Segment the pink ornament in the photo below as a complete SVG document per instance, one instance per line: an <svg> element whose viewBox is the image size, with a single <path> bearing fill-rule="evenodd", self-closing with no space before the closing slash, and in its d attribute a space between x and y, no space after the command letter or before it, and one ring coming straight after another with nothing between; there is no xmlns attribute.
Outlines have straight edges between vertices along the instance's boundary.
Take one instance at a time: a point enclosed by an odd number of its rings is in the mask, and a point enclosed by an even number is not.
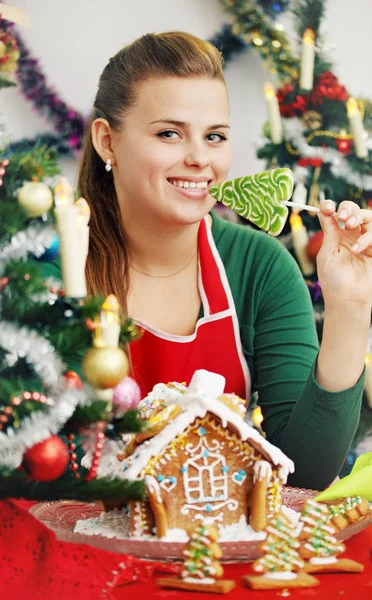
<svg viewBox="0 0 372 600"><path fill-rule="evenodd" d="M139 386L133 378L126 376L115 388L113 394L113 408L114 416L120 418L127 411L135 408L141 400L141 392Z"/></svg>

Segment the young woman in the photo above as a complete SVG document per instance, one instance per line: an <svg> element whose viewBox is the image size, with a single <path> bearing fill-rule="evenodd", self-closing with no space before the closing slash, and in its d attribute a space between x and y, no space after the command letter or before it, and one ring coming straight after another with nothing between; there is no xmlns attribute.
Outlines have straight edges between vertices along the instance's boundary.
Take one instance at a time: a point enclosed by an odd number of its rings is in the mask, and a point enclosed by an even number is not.
<svg viewBox="0 0 372 600"><path fill-rule="evenodd" d="M112 57L102 74L85 143L79 181L80 190L91 206L90 247L86 273L90 293L116 294L124 310L144 329L144 335L129 347L133 374L145 394L159 381L188 381L195 370L203 368L223 374L227 380L226 389L249 399L256 390L264 418L263 425L267 438L294 459L296 470L290 484L322 490L340 471L358 423L363 385L363 369L372 305L372 213L347 200L339 205L336 218L346 226L342 230L333 215L335 207L332 201L322 202L320 217L325 236L318 258L318 271L325 301L324 335L320 351L318 347L309 295L297 265L280 243L264 233L223 221L210 212L215 202L208 192L210 186L227 178L231 160L229 136L229 103L219 52L210 44L183 32L144 35Z"/></svg>

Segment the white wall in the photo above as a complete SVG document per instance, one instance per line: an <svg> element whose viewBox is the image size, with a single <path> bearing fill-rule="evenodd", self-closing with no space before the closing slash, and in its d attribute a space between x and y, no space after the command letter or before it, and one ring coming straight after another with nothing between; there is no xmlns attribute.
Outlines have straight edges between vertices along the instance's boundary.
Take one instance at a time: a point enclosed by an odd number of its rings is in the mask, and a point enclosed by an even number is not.
<svg viewBox="0 0 372 600"><path fill-rule="evenodd" d="M221 10L218 0L63 0L12 0L13 3L26 9L32 21L32 31L21 31L33 55L39 59L49 82L66 102L84 114L88 115L95 93L99 75L108 60L119 48L145 32L181 29L208 39L227 21L227 17ZM331 55L336 65L336 73L352 95L372 97L372 75L369 67L372 0L328 0L326 17L322 31L331 48ZM268 77L258 56L253 50L249 50L228 64L226 72L232 111L233 177L260 170L261 164L255 157L255 149L261 138L262 127L266 119L262 88ZM51 126L34 110L17 89L9 89L0 94L0 122L4 121L8 137L14 140L52 130ZM67 175L75 182L76 162L71 159L62 161ZM290 17L280 19L287 27L291 26Z"/></svg>

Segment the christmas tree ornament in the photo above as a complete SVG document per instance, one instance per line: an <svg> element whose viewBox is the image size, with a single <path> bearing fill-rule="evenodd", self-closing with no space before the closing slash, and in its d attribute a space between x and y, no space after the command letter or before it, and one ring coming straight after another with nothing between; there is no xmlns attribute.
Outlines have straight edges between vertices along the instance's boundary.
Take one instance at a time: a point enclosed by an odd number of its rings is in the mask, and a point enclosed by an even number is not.
<svg viewBox="0 0 372 600"><path fill-rule="evenodd" d="M271 140L271 136L270 125L269 121L267 121L264 123L263 130L263 134L267 139Z"/></svg>
<svg viewBox="0 0 372 600"><path fill-rule="evenodd" d="M308 258L307 250L309 239L307 231L299 214L292 213L290 217L291 235L293 248L298 262L302 271L303 275L308 276L315 272L315 264Z"/></svg>
<svg viewBox="0 0 372 600"><path fill-rule="evenodd" d="M292 196L293 186L293 179L291 170L284 168L259 173L252 176L247 176L220 183L211 187L209 191L212 197L265 231L274 236L280 235L288 216L288 210L285 204Z"/></svg>
<svg viewBox="0 0 372 600"><path fill-rule="evenodd" d="M47 439L34 445L25 452L22 463L23 468L34 481L45 482L54 480L60 477L64 472L68 463L68 451L66 446L60 437L53 435Z"/></svg>
<svg viewBox="0 0 372 600"><path fill-rule="evenodd" d="M307 254L309 258L313 261L315 261L318 253L322 245L324 235L322 230L320 230L316 232L311 236L307 245Z"/></svg>
<svg viewBox="0 0 372 600"><path fill-rule="evenodd" d="M310 110L305 112L302 118L302 121L306 130L316 130L321 128L322 124L322 117L320 113L316 111L315 111Z"/></svg>
<svg viewBox="0 0 372 600"><path fill-rule="evenodd" d="M116 386L113 392L112 402L113 406L113 413L115 417L120 418L128 410L136 408L141 400L141 392L139 386L133 378L127 376Z"/></svg>
<svg viewBox="0 0 372 600"><path fill-rule="evenodd" d="M222 565L218 561L222 556L222 551L220 546L217 542L219 535L217 528L211 525L205 525L204 523L192 528L189 532L190 539L184 551L185 560L180 569L178 578L161 578L156 580L157 585L162 588L167 589L174 589L187 590L197 592L207 592L221 594L226 594L237 586L233 580L221 580L224 572Z"/></svg>
<svg viewBox="0 0 372 600"><path fill-rule="evenodd" d="M283 139L283 131L278 99L275 92L274 88L270 82L267 82L264 87L264 91L267 111L269 119L270 135L271 139L274 144L280 144Z"/></svg>
<svg viewBox="0 0 372 600"><path fill-rule="evenodd" d="M302 41L302 50L301 57L300 76L299 85L301 89L310 91L313 87L314 72L315 52L315 35L312 29L309 28L304 31Z"/></svg>
<svg viewBox="0 0 372 600"><path fill-rule="evenodd" d="M365 132L363 124L362 116L359 108L358 103L353 97L349 97L346 104L347 108L347 114L349 121L351 131L353 135L354 145L355 149L355 153L358 158L368 158L368 149L367 149Z"/></svg>
<svg viewBox="0 0 372 600"><path fill-rule="evenodd" d="M81 198L74 203L74 194L73 189L65 177L61 177L56 186L54 192L56 228L59 236L63 286L64 291L66 296L72 298L85 298L86 292L85 266L88 253L89 239L89 229L88 224L90 216L90 210L88 204L85 199Z"/></svg>
<svg viewBox="0 0 372 600"><path fill-rule="evenodd" d="M83 389L83 384L81 379L79 375L75 372L71 370L70 370L65 373L63 377L64 377L66 384L66 388L75 388L80 390Z"/></svg>
<svg viewBox="0 0 372 600"><path fill-rule="evenodd" d="M18 190L17 195L18 201L19 203L25 211L28 217L33 218L40 217L49 211L53 203L53 197L49 188L46 184L39 182L27 182Z"/></svg>
<svg viewBox="0 0 372 600"><path fill-rule="evenodd" d="M83 359L82 367L84 375L88 383L94 387L100 389L108 389L116 387L128 373L129 365L127 357L124 351L118 347L92 347Z"/></svg>
<svg viewBox="0 0 372 600"><path fill-rule="evenodd" d="M341 153L346 155L350 153L352 149L352 141L351 139L337 138L336 140L336 144L338 149Z"/></svg>
<svg viewBox="0 0 372 600"><path fill-rule="evenodd" d="M34 257L38 260L42 262L51 262L57 259L59 255L59 240L58 235L55 235L49 247L45 248L45 252L38 257Z"/></svg>

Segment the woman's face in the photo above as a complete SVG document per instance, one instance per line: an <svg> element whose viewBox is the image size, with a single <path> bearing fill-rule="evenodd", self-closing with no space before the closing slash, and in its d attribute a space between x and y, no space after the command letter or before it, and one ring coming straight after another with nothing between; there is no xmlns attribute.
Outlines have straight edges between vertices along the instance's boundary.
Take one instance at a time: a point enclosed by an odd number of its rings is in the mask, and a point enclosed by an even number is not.
<svg viewBox="0 0 372 600"><path fill-rule="evenodd" d="M229 138L229 106L226 88L221 81L202 78L159 77L149 79L138 86L136 102L124 116L122 129L113 132L112 143L114 155L114 180L125 228L134 219L147 220L153 225L171 226L195 223L201 220L216 203L207 191L211 185L226 179L231 163L231 154Z"/></svg>

